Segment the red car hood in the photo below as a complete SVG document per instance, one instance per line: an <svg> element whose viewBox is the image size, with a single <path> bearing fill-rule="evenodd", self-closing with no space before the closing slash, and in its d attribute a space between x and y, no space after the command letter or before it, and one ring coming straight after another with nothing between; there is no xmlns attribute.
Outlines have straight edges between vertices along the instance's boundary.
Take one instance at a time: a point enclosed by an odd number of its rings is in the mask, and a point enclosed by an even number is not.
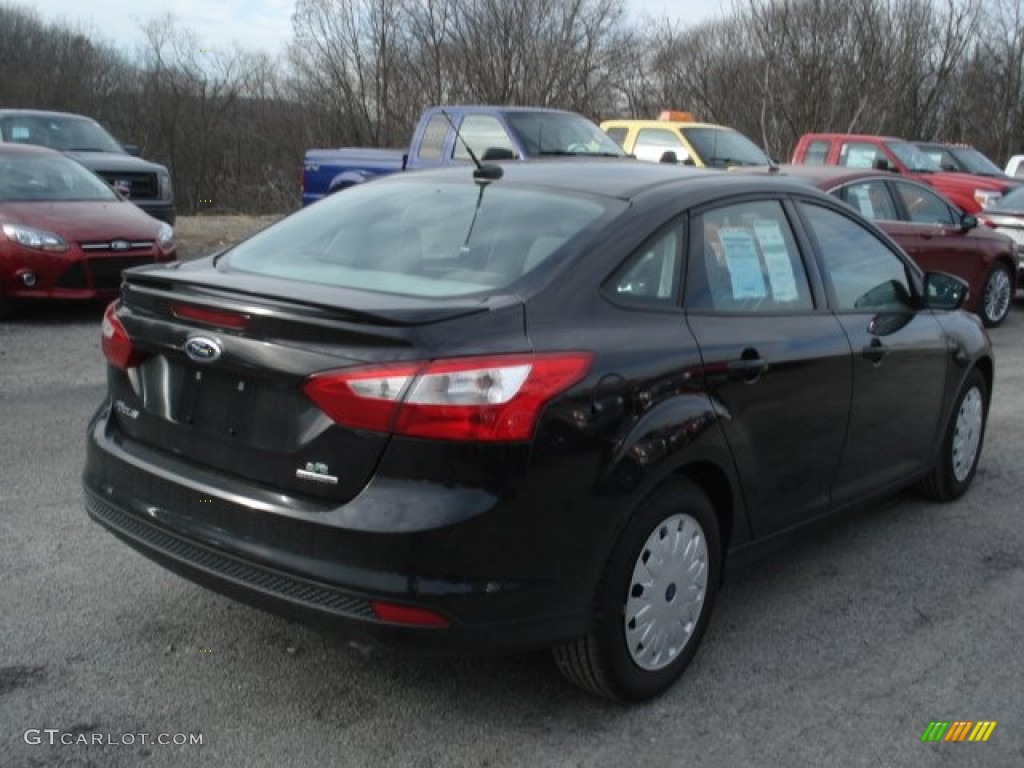
<svg viewBox="0 0 1024 768"><path fill-rule="evenodd" d="M141 240L155 240L161 224L129 202L123 201L97 202L62 202L0 202L0 222L15 223L37 228L56 233L69 242L107 241L114 239Z"/></svg>
<svg viewBox="0 0 1024 768"><path fill-rule="evenodd" d="M936 172L932 173L914 173L915 177L940 189L955 189L965 192L970 196L975 189L1003 192L1017 185L1008 180L1002 180L994 178L958 172Z"/></svg>

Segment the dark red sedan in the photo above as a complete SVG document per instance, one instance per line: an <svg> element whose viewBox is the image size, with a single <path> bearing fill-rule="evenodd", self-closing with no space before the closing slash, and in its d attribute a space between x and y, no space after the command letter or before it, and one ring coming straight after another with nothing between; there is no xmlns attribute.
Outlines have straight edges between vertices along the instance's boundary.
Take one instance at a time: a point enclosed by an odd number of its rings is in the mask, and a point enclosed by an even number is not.
<svg viewBox="0 0 1024 768"><path fill-rule="evenodd" d="M173 228L149 216L121 197L99 177L62 153L39 147L0 143L0 317L11 312L20 302L57 299L88 300L115 297L120 285L122 269L176 259Z"/></svg>
<svg viewBox="0 0 1024 768"><path fill-rule="evenodd" d="M927 271L944 271L962 278L969 283L970 296L965 307L979 315L987 327L1002 324L1012 307L1018 271L1018 251L1011 239L980 224L975 216L963 213L934 189L924 184L891 173L852 170L840 167L803 166L782 166L785 174L806 179L819 188L845 201L865 217L872 220L901 246L921 268Z"/></svg>

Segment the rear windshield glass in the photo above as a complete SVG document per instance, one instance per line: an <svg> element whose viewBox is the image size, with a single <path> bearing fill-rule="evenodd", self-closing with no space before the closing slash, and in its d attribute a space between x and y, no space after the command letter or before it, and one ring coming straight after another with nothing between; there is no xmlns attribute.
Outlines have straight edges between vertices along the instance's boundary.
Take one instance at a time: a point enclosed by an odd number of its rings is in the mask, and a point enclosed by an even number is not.
<svg viewBox="0 0 1024 768"><path fill-rule="evenodd" d="M58 154L12 154L2 153L0 157L0 201L116 201L118 197L106 182L73 160Z"/></svg>
<svg viewBox="0 0 1024 768"><path fill-rule="evenodd" d="M312 283L379 292L426 297L446 297L501 290L556 255L561 246L625 207L624 201L591 197L496 182L479 186L468 179L421 180L412 175L367 183L338 193L291 216L237 246L225 258L230 269Z"/></svg>

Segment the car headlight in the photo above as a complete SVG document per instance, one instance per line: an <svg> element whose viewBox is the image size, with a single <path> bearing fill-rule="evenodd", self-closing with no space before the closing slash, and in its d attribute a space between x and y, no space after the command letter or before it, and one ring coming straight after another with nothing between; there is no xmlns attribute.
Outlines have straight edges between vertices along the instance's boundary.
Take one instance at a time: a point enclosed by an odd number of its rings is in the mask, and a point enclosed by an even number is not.
<svg viewBox="0 0 1024 768"><path fill-rule="evenodd" d="M1 229L7 238L27 248L49 252L65 252L70 249L65 240L55 233L22 225L4 223Z"/></svg>
<svg viewBox="0 0 1024 768"><path fill-rule="evenodd" d="M171 200L173 197L173 189L170 174L165 170L158 173L158 189L160 199L167 200Z"/></svg>
<svg viewBox="0 0 1024 768"><path fill-rule="evenodd" d="M982 208L987 208L998 200L1003 196L1000 192L992 190L974 189L973 196L975 200Z"/></svg>
<svg viewBox="0 0 1024 768"><path fill-rule="evenodd" d="M157 235L157 241L160 247L165 250L168 250L174 246L174 232L172 227L165 223L161 223Z"/></svg>

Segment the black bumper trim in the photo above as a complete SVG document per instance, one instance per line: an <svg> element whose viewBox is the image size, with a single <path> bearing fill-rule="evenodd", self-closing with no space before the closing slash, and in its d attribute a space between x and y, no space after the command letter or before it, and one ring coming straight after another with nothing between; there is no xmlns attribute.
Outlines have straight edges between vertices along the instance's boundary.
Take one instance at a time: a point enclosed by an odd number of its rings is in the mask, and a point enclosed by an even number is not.
<svg viewBox="0 0 1024 768"><path fill-rule="evenodd" d="M246 588L296 604L345 618L376 621L369 603L365 598L308 580L289 575L275 569L261 566L196 545L122 511L87 491L85 495L86 510L95 520L121 536L135 543L139 549L156 553Z"/></svg>

